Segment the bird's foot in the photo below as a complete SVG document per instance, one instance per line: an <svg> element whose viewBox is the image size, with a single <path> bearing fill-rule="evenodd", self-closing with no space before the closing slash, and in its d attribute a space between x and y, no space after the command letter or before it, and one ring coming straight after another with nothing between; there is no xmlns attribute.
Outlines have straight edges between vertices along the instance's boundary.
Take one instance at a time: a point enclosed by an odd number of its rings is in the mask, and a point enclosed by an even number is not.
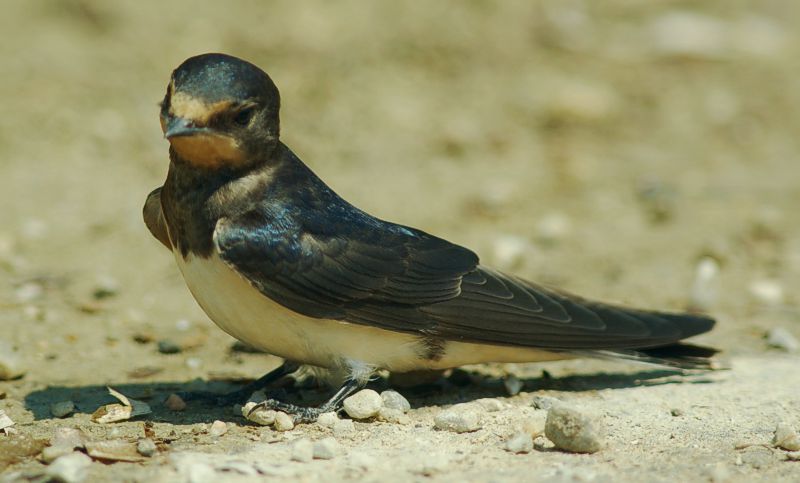
<svg viewBox="0 0 800 483"><path fill-rule="evenodd" d="M273 399L267 399L258 403L250 409L247 415L248 417L254 412L261 409L280 411L285 413L292 417L294 423L311 423L316 421L321 414L334 410L336 408L328 408L326 404L317 408L300 406Z"/></svg>

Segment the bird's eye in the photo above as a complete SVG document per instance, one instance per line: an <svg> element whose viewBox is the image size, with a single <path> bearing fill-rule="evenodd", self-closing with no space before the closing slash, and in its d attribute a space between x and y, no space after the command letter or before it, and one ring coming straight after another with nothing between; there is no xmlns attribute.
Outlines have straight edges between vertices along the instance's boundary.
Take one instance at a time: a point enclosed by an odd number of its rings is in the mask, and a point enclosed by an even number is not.
<svg viewBox="0 0 800 483"><path fill-rule="evenodd" d="M255 112L255 108L247 108L240 111L235 115L234 120L235 123L240 126L247 126L252 118Z"/></svg>

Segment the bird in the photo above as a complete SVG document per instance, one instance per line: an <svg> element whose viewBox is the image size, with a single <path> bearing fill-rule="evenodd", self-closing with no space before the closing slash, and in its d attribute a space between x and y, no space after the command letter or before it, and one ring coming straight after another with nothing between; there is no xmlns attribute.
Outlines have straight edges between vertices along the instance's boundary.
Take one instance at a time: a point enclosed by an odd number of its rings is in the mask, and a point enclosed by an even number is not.
<svg viewBox="0 0 800 483"><path fill-rule="evenodd" d="M280 92L267 73L252 63L227 54L209 53L188 58L172 72L159 114L162 131L169 144L169 168L164 184L148 194L143 211L145 224L155 238L170 250L194 299L214 323L236 339L284 359L284 363L244 389L266 386L306 365L342 372L344 380L329 399L316 407L304 407L268 397L257 406L287 412L298 422L314 421L321 413L342 409L344 399L365 386L376 371L403 372L446 369L474 363L536 362L583 357L620 358L688 369L707 369L716 350L681 342L687 338L710 331L716 322L706 315L637 309L590 300L484 266L474 251L420 230L376 218L347 202L332 190L280 139Z"/></svg>

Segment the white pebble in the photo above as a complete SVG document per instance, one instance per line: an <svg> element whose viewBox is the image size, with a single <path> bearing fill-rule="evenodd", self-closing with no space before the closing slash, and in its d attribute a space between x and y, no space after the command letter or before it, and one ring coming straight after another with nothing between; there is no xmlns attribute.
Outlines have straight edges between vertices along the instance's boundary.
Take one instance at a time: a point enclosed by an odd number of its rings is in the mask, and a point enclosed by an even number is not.
<svg viewBox="0 0 800 483"><path fill-rule="evenodd" d="M199 369L202 365L202 360L199 358L194 357L190 357L185 360L185 365L186 363L187 368L194 370Z"/></svg>
<svg viewBox="0 0 800 483"><path fill-rule="evenodd" d="M556 398L548 396L537 395L533 397L531 402L531 406L536 409L548 410L555 405L560 403L560 400Z"/></svg>
<svg viewBox="0 0 800 483"><path fill-rule="evenodd" d="M380 395L383 401L383 405L387 408L400 410L404 413L409 411L411 407L409 402L406 398L396 391L391 390L382 391Z"/></svg>
<svg viewBox="0 0 800 483"><path fill-rule="evenodd" d="M564 404L559 404L552 407L548 413L545 426L545 435L554 443L557 448L567 451L581 453L593 453L598 451L603 447L604 430L599 419Z"/></svg>
<svg viewBox="0 0 800 483"><path fill-rule="evenodd" d="M190 329L192 325L192 324L189 320L185 319L179 319L175 324L175 328L180 331L186 331Z"/></svg>
<svg viewBox="0 0 800 483"><path fill-rule="evenodd" d="M41 453L41 459L45 464L49 464L58 458L65 455L72 453L75 449L70 447L61 445L62 446L49 446L43 449Z"/></svg>
<svg viewBox="0 0 800 483"><path fill-rule="evenodd" d="M314 443L313 450L313 457L317 459L322 459L327 460L332 459L341 453L341 445L332 437L328 437Z"/></svg>
<svg viewBox="0 0 800 483"><path fill-rule="evenodd" d="M547 411L538 411L522 421L522 429L529 434L533 438L535 438L544 435L547 416Z"/></svg>
<svg viewBox="0 0 800 483"><path fill-rule="evenodd" d="M143 456L150 457L157 453L157 447L155 443L152 439L148 438L144 438L139 440L137 444L137 452Z"/></svg>
<svg viewBox="0 0 800 483"><path fill-rule="evenodd" d="M209 430L209 434L213 437L219 437L227 433L228 429L227 424L219 420L215 420L211 425Z"/></svg>
<svg viewBox="0 0 800 483"><path fill-rule="evenodd" d="M720 269L719 265L715 259L711 257L703 257L698 264L695 270L695 275L691 290L689 297L689 308L697 311L707 312L712 309L716 302L718 294L718 276Z"/></svg>
<svg viewBox="0 0 800 483"><path fill-rule="evenodd" d="M661 55L680 58L717 59L725 57L729 48L726 24L710 16L686 11L672 11L658 17L651 27L654 50Z"/></svg>
<svg viewBox="0 0 800 483"><path fill-rule="evenodd" d="M517 236L509 235L500 235L493 241L493 256L495 264L505 269L509 269L518 268L524 261L531 248L530 243L525 239Z"/></svg>
<svg viewBox="0 0 800 483"><path fill-rule="evenodd" d="M533 440L530 434L526 432L521 432L514 435L505 442L505 449L510 452L519 454L520 453L529 453L533 448Z"/></svg>
<svg viewBox="0 0 800 483"><path fill-rule="evenodd" d="M91 457L77 451L58 458L49 465L44 472L46 476L63 483L81 483L86 477L88 472L88 468L91 464Z"/></svg>
<svg viewBox="0 0 800 483"><path fill-rule="evenodd" d="M355 426L352 420L346 419L339 419L333 426L333 435L337 438L349 437L355 434L356 430Z"/></svg>
<svg viewBox="0 0 800 483"><path fill-rule="evenodd" d="M367 419L375 416L383 405L383 400L379 394L373 390L369 389L365 389L345 399L343 403L344 410L351 418L358 419Z"/></svg>
<svg viewBox="0 0 800 483"><path fill-rule="evenodd" d="M44 293L44 289L40 284L33 282L28 282L18 287L15 292L16 301L20 303L28 303L40 298L41 298Z"/></svg>
<svg viewBox="0 0 800 483"><path fill-rule="evenodd" d="M260 425L269 426L275 424L277 412L269 409L260 408L253 411L253 409L257 404L256 402L250 401L241 408L241 414L248 420Z"/></svg>
<svg viewBox="0 0 800 483"><path fill-rule="evenodd" d="M376 467L376 462L375 458L365 453L361 452L351 452L349 456L349 463L354 466L366 470Z"/></svg>
<svg viewBox="0 0 800 483"><path fill-rule="evenodd" d="M772 347L780 349L789 352L796 352L800 347L800 342L787 330L781 327L775 327L767 332L767 344Z"/></svg>
<svg viewBox="0 0 800 483"><path fill-rule="evenodd" d="M50 405L50 411L53 416L58 418L62 418L67 416L75 411L75 405L73 401L70 400L66 401L62 401L54 403Z"/></svg>
<svg viewBox="0 0 800 483"><path fill-rule="evenodd" d="M537 236L540 241L546 244L554 244L566 238L570 235L572 228L572 224L569 218L560 213L550 213L541 218L536 226Z"/></svg>
<svg viewBox="0 0 800 483"><path fill-rule="evenodd" d="M317 419L317 423L324 427L328 428L332 428L336 423L339 419L335 412L327 412L319 415Z"/></svg>
<svg viewBox="0 0 800 483"><path fill-rule="evenodd" d="M796 451L800 450L800 437L792 426L786 423L779 423L776 428L772 442L774 446L781 448L788 451Z"/></svg>
<svg viewBox="0 0 800 483"><path fill-rule="evenodd" d="M400 410L392 408L384 407L379 410L379 411L377 416L379 420L391 423L405 425L410 424L410 419Z"/></svg>
<svg viewBox="0 0 800 483"><path fill-rule="evenodd" d="M768 305L778 305L782 303L784 299L784 293L783 288L778 281L767 279L751 281L749 289L752 296L759 302Z"/></svg>
<svg viewBox="0 0 800 483"><path fill-rule="evenodd" d="M274 427L277 431L288 431L294 429L294 422L292 418L288 414L281 412L276 412L275 418Z"/></svg>
<svg viewBox="0 0 800 483"><path fill-rule="evenodd" d="M511 374L504 378L503 383L505 388L508 395L514 396L520 393L524 386L523 382L513 374Z"/></svg>
<svg viewBox="0 0 800 483"><path fill-rule="evenodd" d="M309 440L304 438L297 441L292 445L291 458L292 460L300 462L310 462L314 457L314 444Z"/></svg>
<svg viewBox="0 0 800 483"><path fill-rule="evenodd" d="M24 375L25 371L22 366L21 359L19 355L7 341L0 340L0 381L16 379Z"/></svg>
<svg viewBox="0 0 800 483"><path fill-rule="evenodd" d="M459 404L440 412L434 419L434 423L436 428L460 433L476 431L482 427L482 421L480 412L466 404Z"/></svg>
<svg viewBox="0 0 800 483"><path fill-rule="evenodd" d="M498 399L492 398L484 398L473 401L473 403L479 405L484 411L489 412L496 412L510 409L514 406L506 402Z"/></svg>

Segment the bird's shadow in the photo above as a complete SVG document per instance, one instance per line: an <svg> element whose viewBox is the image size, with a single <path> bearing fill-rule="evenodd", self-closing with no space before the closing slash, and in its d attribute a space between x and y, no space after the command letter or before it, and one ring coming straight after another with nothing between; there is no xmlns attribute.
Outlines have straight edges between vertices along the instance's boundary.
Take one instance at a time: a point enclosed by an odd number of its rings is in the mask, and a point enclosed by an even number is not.
<svg viewBox="0 0 800 483"><path fill-rule="evenodd" d="M223 381L208 381L196 380L186 382L123 383L111 386L117 391L132 399L144 401L150 405L152 413L138 417L139 420L185 425L207 422L217 419L243 421L228 407L217 407L192 401L184 411L169 410L163 403L171 393L207 391L221 394L239 388L236 384ZM520 379L522 392L547 392L552 395L559 392L585 392L603 389L619 389L669 384L693 384L714 382L705 376L687 378L679 371L660 369L628 373L612 373L604 372L554 377L543 371L541 376ZM484 398L506 397L508 394L502 379L478 374L460 371L459 377L442 378L433 383L398 389L410 402L413 408L448 405ZM29 393L25 398L25 406L33 415L35 420L52 419L51 404L61 401L74 401L76 413L92 414L102 405L120 402L110 395L106 385L87 385L82 386L51 386ZM303 387L280 390L280 397L296 404L314 406L322 402L332 393L327 389L309 387L306 383ZM370 382L370 387L380 391L391 387L386 377Z"/></svg>

